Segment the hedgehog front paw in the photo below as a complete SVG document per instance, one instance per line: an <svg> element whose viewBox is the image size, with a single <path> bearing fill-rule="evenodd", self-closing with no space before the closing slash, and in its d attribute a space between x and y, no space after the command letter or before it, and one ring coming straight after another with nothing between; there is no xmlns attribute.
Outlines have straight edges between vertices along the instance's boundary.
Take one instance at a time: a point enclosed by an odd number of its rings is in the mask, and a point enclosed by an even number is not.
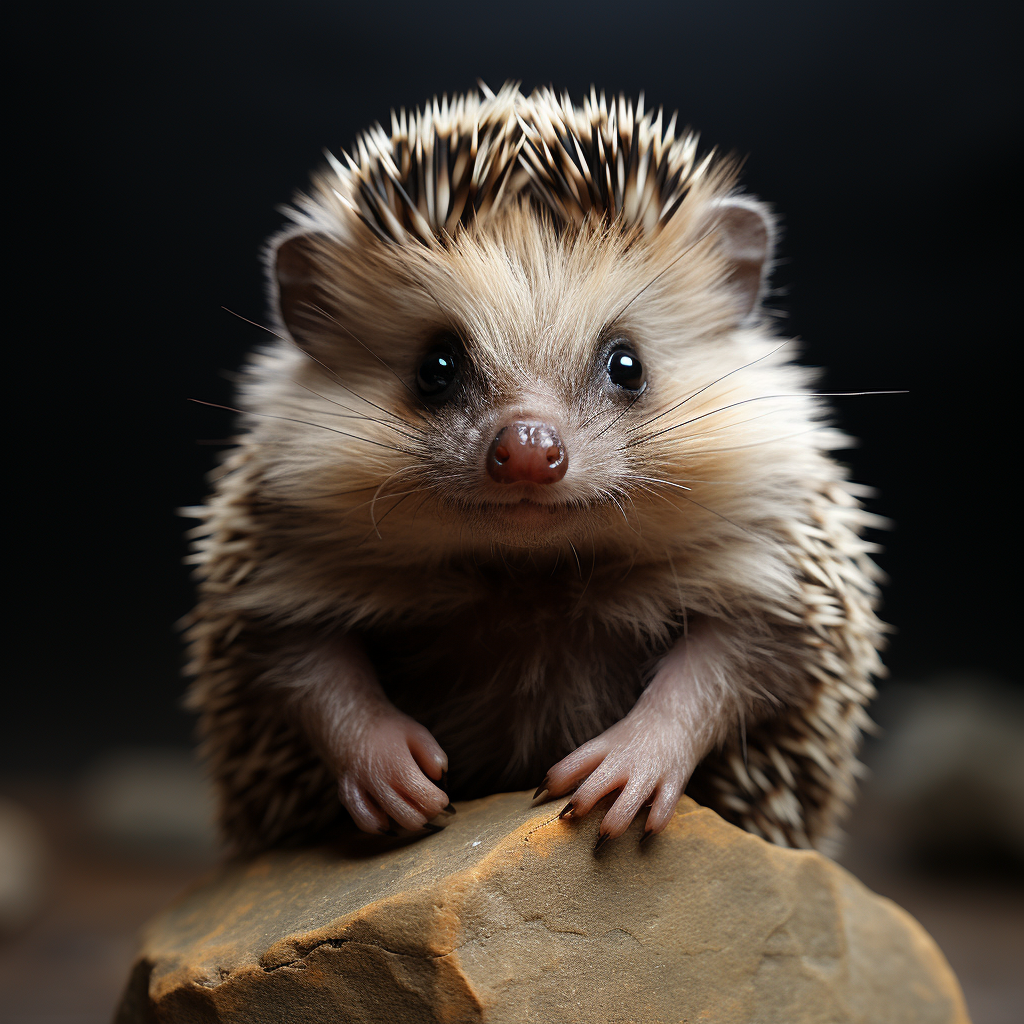
<svg viewBox="0 0 1024 1024"><path fill-rule="evenodd" d="M378 833L387 832L390 827L389 818L402 827L411 830L423 829L428 822L449 805L448 795L430 780L441 780L447 768L447 756L428 730L408 716L393 712L364 722L356 729L338 772L338 792L341 801L357 826L365 832Z"/></svg>
<svg viewBox="0 0 1024 1024"><path fill-rule="evenodd" d="M645 804L650 804L643 839L662 831L670 820L695 764L690 735L679 723L650 710L634 710L622 720L597 737L579 747L550 770L541 786L552 797L567 793L579 786L559 816L579 818L588 814L601 799L618 791L619 795L601 822L597 849L608 840L622 835Z"/></svg>

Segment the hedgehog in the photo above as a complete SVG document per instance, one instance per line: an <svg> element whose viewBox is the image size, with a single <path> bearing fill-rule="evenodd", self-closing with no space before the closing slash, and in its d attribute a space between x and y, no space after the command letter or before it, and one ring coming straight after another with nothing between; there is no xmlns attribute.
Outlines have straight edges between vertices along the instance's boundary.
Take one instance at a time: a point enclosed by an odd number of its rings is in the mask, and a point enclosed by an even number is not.
<svg viewBox="0 0 1024 1024"><path fill-rule="evenodd" d="M429 832L453 800L540 785L535 800L568 799L561 816L580 819L602 804L598 847L642 818L643 840L665 829L683 792L747 831L784 846L832 851L859 772L856 757L886 631L876 614L880 576L864 531L879 524L832 453L848 445L806 368L763 304L778 228L769 206L739 191L736 159L698 150L698 136L638 101L591 92L580 105L546 87L525 95L512 84L434 101L360 134L351 153L331 154L266 250L272 337L249 357L238 386L239 435L213 475L213 492L191 533L200 600L188 623L190 706L198 712L201 748L219 795L221 830L235 852L325 841L346 828L391 835Z"/></svg>

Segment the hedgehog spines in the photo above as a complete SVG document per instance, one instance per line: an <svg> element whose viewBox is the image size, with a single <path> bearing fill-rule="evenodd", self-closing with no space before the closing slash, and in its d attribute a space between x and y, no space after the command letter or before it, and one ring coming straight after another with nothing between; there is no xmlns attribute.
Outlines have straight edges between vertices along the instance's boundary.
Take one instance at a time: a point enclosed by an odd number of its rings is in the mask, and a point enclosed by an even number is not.
<svg viewBox="0 0 1024 1024"><path fill-rule="evenodd" d="M522 197L546 209L557 223L576 226L595 216L626 230L639 227L645 235L654 235L673 217L688 192L706 179L715 178L718 191L727 190L733 178L732 163L712 151L698 159L698 134L686 128L678 136L674 112L666 124L663 109L645 110L643 94L634 103L621 94L610 102L593 88L580 106L546 86L522 96L516 83L507 82L496 94L481 84L481 92L434 100L415 111L392 111L390 135L379 123L358 135L351 152L326 153L327 167L314 178L315 195L300 196L291 216L303 227L324 229L324 213L332 208L342 221L352 217L381 241L405 245L414 241L430 247L441 245L458 231L485 220L515 198Z"/></svg>

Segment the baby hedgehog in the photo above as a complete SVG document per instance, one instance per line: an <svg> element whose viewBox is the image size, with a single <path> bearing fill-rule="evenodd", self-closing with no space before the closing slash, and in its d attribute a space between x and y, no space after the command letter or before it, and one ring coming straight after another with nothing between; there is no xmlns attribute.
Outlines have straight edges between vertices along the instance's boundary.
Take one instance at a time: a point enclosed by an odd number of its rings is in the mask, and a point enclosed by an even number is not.
<svg viewBox="0 0 1024 1024"><path fill-rule="evenodd" d="M735 163L697 152L697 138L642 105L591 93L580 107L544 88L525 96L512 84L393 115L390 134L378 124L317 175L266 254L277 339L252 354L239 389L241 435L216 474L216 489L193 533L201 599L191 621L191 706L198 711L205 755L219 790L221 827L237 852L323 840L351 820L368 833L426 828L450 801L540 783L549 797L572 794L565 816L583 817L605 796L617 794L601 824L599 842L621 835L646 806L644 838L665 828L683 791L754 834L786 846L827 848L852 790L883 629L875 614L878 574L860 532L872 522L829 450L842 446L808 369L792 363L793 345L775 336L760 307L776 229L766 206L737 192Z"/></svg>

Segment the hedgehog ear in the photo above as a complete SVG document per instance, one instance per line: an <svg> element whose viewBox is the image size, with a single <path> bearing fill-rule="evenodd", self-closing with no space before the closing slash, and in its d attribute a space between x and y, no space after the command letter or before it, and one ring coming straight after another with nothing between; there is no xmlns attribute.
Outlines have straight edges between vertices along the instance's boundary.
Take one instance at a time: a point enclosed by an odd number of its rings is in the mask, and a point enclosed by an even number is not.
<svg viewBox="0 0 1024 1024"><path fill-rule="evenodd" d="M736 311L741 321L754 311L764 294L773 253L776 230L771 214L765 205L744 197L730 197L716 203L708 216L701 233L712 233L731 266L727 281L735 300Z"/></svg>
<svg viewBox="0 0 1024 1024"><path fill-rule="evenodd" d="M306 233L300 233L285 237L271 244L268 256L271 298L281 323L300 347L310 352L317 347L317 338L323 335L325 296L320 285L322 275L316 257L317 249L322 247L323 237Z"/></svg>

